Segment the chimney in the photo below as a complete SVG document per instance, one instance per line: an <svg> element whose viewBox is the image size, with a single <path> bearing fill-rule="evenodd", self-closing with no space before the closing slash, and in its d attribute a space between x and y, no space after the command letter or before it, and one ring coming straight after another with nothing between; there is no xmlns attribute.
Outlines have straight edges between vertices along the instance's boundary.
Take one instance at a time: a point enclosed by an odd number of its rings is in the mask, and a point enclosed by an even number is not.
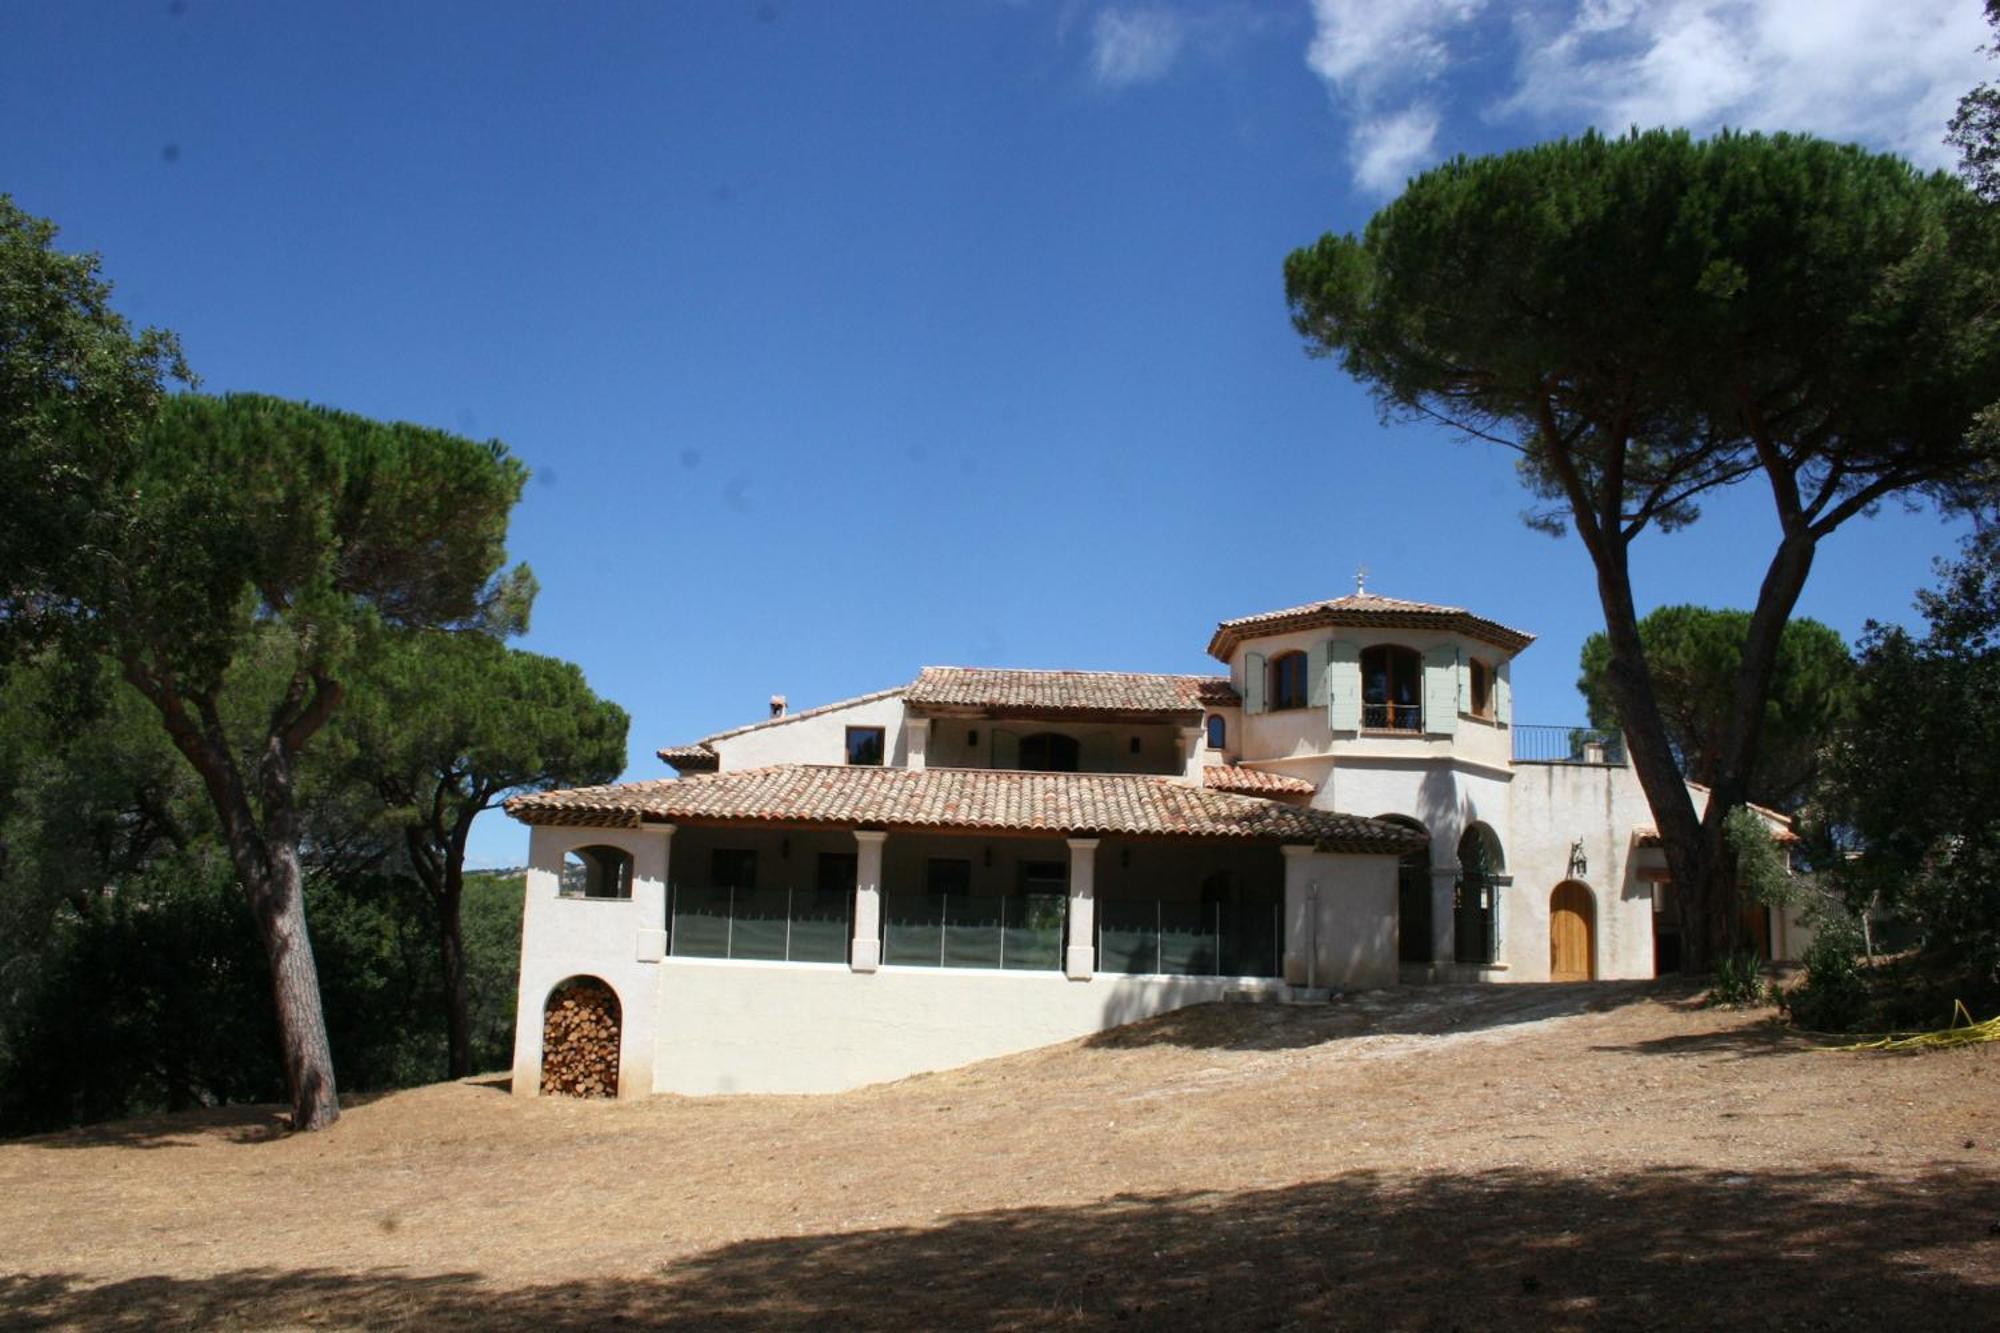
<svg viewBox="0 0 2000 1333"><path fill-rule="evenodd" d="M787 708L787 698L783 695L773 695L769 700L770 716L775 719L785 716Z"/></svg>

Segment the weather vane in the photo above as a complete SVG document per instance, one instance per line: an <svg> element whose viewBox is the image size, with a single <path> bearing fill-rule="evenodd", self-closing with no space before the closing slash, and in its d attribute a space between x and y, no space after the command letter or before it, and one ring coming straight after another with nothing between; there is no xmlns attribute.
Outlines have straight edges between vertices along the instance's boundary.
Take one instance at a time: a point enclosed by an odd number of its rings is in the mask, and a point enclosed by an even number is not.
<svg viewBox="0 0 2000 1333"><path fill-rule="evenodd" d="M1357 566L1355 574L1355 592L1357 596L1365 594L1365 580L1368 574L1368 568L1365 563Z"/></svg>

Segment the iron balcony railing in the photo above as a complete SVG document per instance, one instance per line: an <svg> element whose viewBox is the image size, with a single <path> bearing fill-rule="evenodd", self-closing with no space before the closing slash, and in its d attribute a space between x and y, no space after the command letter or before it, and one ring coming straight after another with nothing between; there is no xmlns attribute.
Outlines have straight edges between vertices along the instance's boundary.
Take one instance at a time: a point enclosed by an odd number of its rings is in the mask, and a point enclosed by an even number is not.
<svg viewBox="0 0 2000 1333"><path fill-rule="evenodd" d="M1581 727L1514 724L1512 728L1513 761L1517 763L1624 766L1628 762L1623 734L1619 731Z"/></svg>
<svg viewBox="0 0 2000 1333"><path fill-rule="evenodd" d="M1384 730L1418 732L1423 730L1422 704L1418 703L1364 702L1362 706L1362 727L1367 730Z"/></svg>

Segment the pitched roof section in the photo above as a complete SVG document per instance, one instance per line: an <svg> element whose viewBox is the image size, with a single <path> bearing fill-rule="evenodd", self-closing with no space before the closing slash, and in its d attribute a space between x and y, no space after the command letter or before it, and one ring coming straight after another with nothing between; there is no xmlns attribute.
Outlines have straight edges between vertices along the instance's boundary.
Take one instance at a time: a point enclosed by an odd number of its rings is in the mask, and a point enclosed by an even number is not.
<svg viewBox="0 0 2000 1333"><path fill-rule="evenodd" d="M1354 593L1340 598L1220 621L1207 649L1211 655L1226 662L1236 647L1249 639L1321 626L1436 629L1457 632L1490 644L1512 654L1532 644L1534 636L1475 615L1462 608L1402 600L1369 593Z"/></svg>
<svg viewBox="0 0 2000 1333"><path fill-rule="evenodd" d="M526 823L635 827L641 822L802 823L897 829L959 829L1075 835L1157 835L1251 841L1315 844L1329 851L1397 855L1421 845L1422 835L1379 821L1221 792L1162 777L983 770L780 765L760 769L523 795L506 802L507 813Z"/></svg>
<svg viewBox="0 0 2000 1333"><path fill-rule="evenodd" d="M705 743L697 743L692 745L669 747L664 747L656 751L657 756L683 774L716 771L719 765L719 754Z"/></svg>
<svg viewBox="0 0 2000 1333"><path fill-rule="evenodd" d="M1301 779L1255 769L1223 765L1211 765L1201 769L1203 786L1213 790L1265 796L1296 795L1313 795L1316 790L1313 784Z"/></svg>
<svg viewBox="0 0 2000 1333"><path fill-rule="evenodd" d="M914 708L972 708L1047 717L1129 715L1149 713L1194 713L1208 707L1239 706L1240 700L1226 677L1122 672L993 669L935 666L923 668L917 680L907 689L906 700Z"/></svg>

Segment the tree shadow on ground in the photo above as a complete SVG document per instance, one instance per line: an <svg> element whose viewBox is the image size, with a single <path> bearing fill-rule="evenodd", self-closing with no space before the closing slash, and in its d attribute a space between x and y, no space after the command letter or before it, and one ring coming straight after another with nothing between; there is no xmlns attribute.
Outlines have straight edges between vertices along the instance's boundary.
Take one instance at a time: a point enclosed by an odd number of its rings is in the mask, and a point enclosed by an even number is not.
<svg viewBox="0 0 2000 1333"><path fill-rule="evenodd" d="M1339 996L1324 1005L1214 1003L1189 1006L1105 1030L1083 1040L1086 1047L1122 1050L1164 1044L1195 1049L1266 1050L1296 1049L1347 1038L1381 1035L1438 1035L1471 1032L1611 1010L1633 1004L1680 997L1686 991L1683 982L1520 983L1507 985L1447 984L1398 987Z"/></svg>
<svg viewBox="0 0 2000 1333"><path fill-rule="evenodd" d="M49 1149L106 1148L163 1149L211 1144L219 1140L245 1145L275 1141L289 1134L289 1107L262 1103L166 1113L85 1126L7 1140L7 1144Z"/></svg>
<svg viewBox="0 0 2000 1333"><path fill-rule="evenodd" d="M1757 1015L1746 1013L1740 1026L1713 1032L1677 1034L1626 1043L1599 1044L1591 1047L1593 1051L1656 1055L1720 1055L1746 1059L1826 1050L1839 1043L1832 1040L1809 1036Z"/></svg>
<svg viewBox="0 0 2000 1333"><path fill-rule="evenodd" d="M1816 1171L1740 1175L1668 1169L1604 1176L1517 1170L1396 1178L1362 1172L1323 1182L1260 1191L1123 1196L1077 1206L1020 1208L948 1218L933 1226L752 1239L663 1264L651 1275L518 1287L491 1286L474 1273L245 1269L199 1278L152 1276L97 1285L65 1273L0 1278L0 1321L17 1328L331 1327L576 1330L607 1328L1097 1327L1490 1329L1616 1327L1974 1328L1990 1318L2000 1291L2000 1238L1990 1235L1993 1176L1941 1165L1908 1179Z"/></svg>
<svg viewBox="0 0 2000 1333"><path fill-rule="evenodd" d="M41 1134L2 1140L6 1145L53 1149L123 1148L166 1149L212 1144L219 1139L244 1146L280 1141L290 1136L291 1107L272 1103L251 1103L173 1112L92 1124ZM340 1094L342 1110L351 1110L393 1094L392 1090Z"/></svg>

